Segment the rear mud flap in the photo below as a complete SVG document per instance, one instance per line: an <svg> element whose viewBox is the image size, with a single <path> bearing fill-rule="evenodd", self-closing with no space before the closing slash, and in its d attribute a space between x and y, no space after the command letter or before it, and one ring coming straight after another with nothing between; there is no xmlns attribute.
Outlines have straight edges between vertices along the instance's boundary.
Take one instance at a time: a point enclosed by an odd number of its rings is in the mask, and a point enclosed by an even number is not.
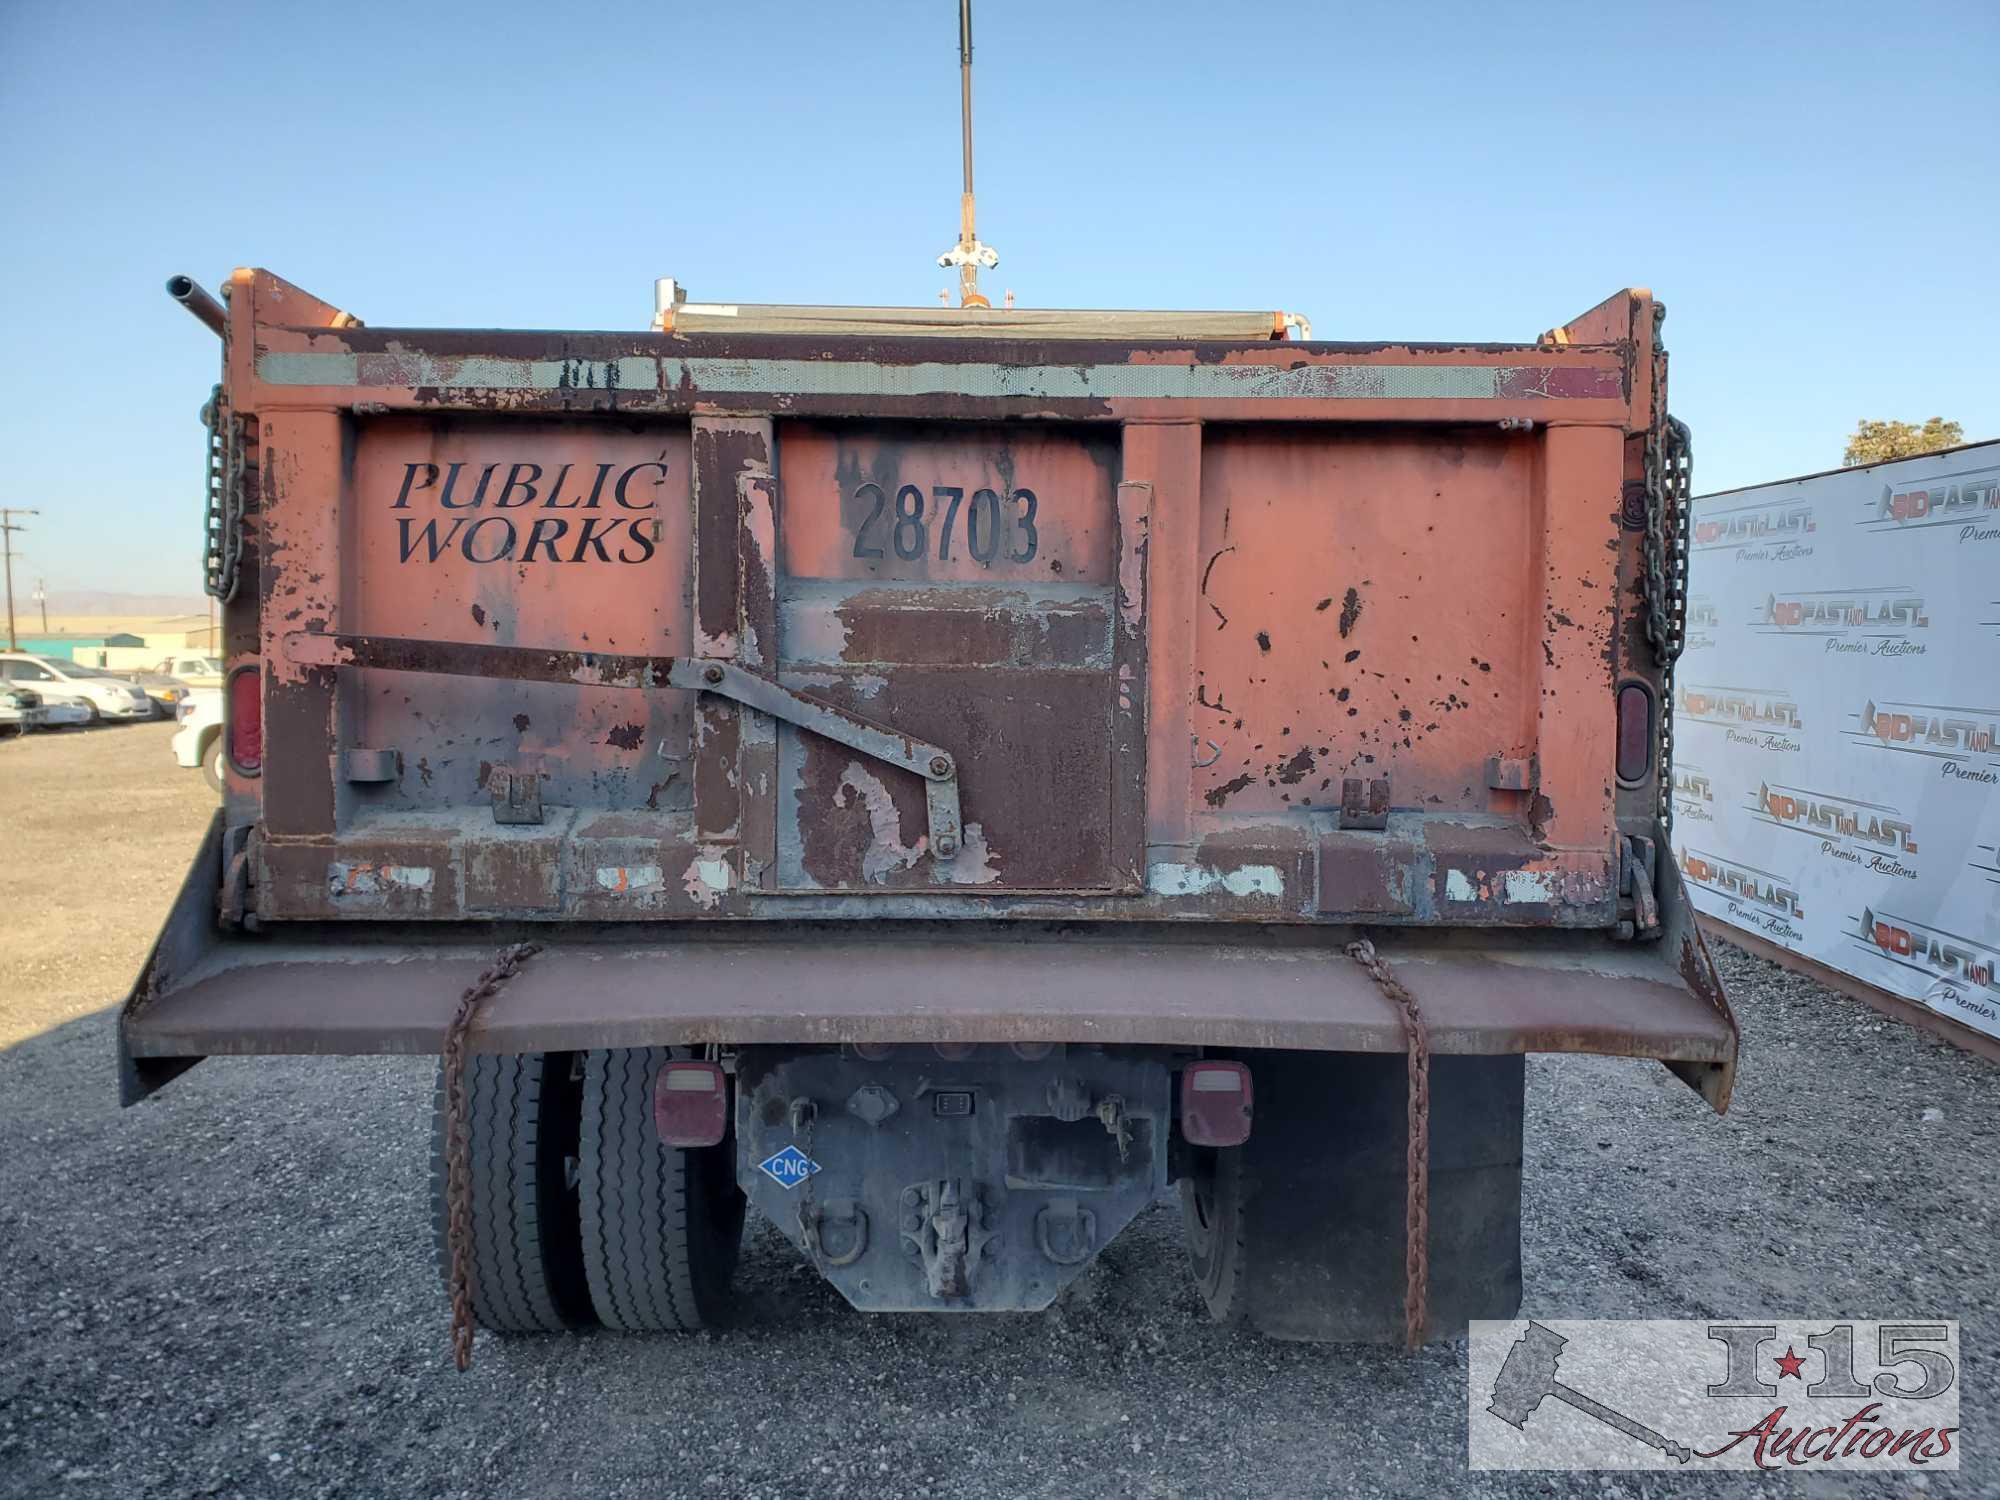
<svg viewBox="0 0 2000 1500"><path fill-rule="evenodd" d="M117 1032L117 1066L121 1106L136 1104L203 1060L201 1052L158 1055L134 1050L130 1043L134 1025L158 999L183 989L192 975L217 946L219 936L216 917L217 893L222 870L223 816L219 807L212 816L193 861L135 983L123 1003Z"/></svg>

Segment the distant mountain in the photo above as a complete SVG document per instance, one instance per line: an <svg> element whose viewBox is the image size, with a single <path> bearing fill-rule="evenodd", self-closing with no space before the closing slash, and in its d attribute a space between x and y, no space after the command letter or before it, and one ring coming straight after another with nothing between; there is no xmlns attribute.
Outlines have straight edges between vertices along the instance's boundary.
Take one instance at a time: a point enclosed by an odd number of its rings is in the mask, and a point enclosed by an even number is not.
<svg viewBox="0 0 2000 1500"><path fill-rule="evenodd" d="M137 593L75 588L54 588L49 591L46 610L51 616L140 617L158 620L182 615L207 617L210 602L204 595ZM17 611L26 605L28 593L17 576L16 585Z"/></svg>

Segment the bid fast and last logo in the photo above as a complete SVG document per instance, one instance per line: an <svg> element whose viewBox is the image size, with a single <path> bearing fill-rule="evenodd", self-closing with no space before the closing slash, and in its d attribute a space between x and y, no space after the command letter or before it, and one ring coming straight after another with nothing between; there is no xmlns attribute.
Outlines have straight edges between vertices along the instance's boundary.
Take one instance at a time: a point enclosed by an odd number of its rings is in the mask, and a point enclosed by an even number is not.
<svg viewBox="0 0 2000 1500"><path fill-rule="evenodd" d="M1812 504L1802 502L1744 504L1705 511L1694 520L1691 529L1691 545L1693 552L1709 552L1733 549L1738 561L1784 562L1810 557L1815 549L1806 540L1818 529Z"/></svg>
<svg viewBox="0 0 2000 1500"><path fill-rule="evenodd" d="M1789 692L1770 688L1717 685L1684 682L1676 684L1676 718L1688 724L1723 727L1726 743L1794 753L1802 749L1798 734L1804 727L1798 704Z"/></svg>
<svg viewBox="0 0 2000 1500"><path fill-rule="evenodd" d="M1895 807L1802 788L1763 782L1749 805L1755 819L1780 830L1801 833L1818 841L1818 852L1824 857L1863 867L1873 873L1912 881L1918 876L1912 859L1918 847L1912 823Z"/></svg>
<svg viewBox="0 0 2000 1500"><path fill-rule="evenodd" d="M1865 501L1858 525L1870 532L1954 528L1958 544L2000 541L2000 466L1989 465L1904 483L1883 485L1878 495Z"/></svg>
<svg viewBox="0 0 2000 1500"><path fill-rule="evenodd" d="M1714 793L1709 774L1701 767L1677 758L1673 770L1673 801L1677 817L1694 821L1713 822Z"/></svg>
<svg viewBox="0 0 2000 1500"><path fill-rule="evenodd" d="M1731 921L1777 940L1794 943L1803 940L1804 932L1794 923L1806 916L1797 879L1696 849L1683 847L1678 858L1685 880L1722 898Z"/></svg>
<svg viewBox="0 0 2000 1500"><path fill-rule="evenodd" d="M1949 1013L1982 1030L1993 1031L2000 1020L2000 952L1988 942L1866 905L1850 927L1851 939L1862 949L1923 977L1927 982L1922 999L1933 1008Z"/></svg>
<svg viewBox="0 0 2000 1500"><path fill-rule="evenodd" d="M1929 630L1931 621L1923 593L1906 585L1835 591L1798 591L1786 594L1769 593L1750 623L1758 634L1818 637L1826 654L1900 657L1925 655L1928 648L1916 635Z"/></svg>
<svg viewBox="0 0 2000 1500"><path fill-rule="evenodd" d="M1925 757L1936 763L1940 779L2000 787L2000 709L1867 700L1858 713L1849 716L1858 726L1843 733L1865 746L1887 752Z"/></svg>

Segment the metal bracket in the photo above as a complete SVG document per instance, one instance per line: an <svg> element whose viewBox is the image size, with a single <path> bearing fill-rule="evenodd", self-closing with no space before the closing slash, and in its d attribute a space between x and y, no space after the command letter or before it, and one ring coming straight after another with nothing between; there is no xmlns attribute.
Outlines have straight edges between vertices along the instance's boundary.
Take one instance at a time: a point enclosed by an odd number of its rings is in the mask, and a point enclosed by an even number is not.
<svg viewBox="0 0 2000 1500"><path fill-rule="evenodd" d="M492 768L488 775L487 787L492 799L493 818L497 825L540 825L544 820L539 773L531 769L501 766Z"/></svg>
<svg viewBox="0 0 2000 1500"><path fill-rule="evenodd" d="M1539 785L1538 757L1511 757L1498 754L1488 757L1486 765L1486 785L1492 790L1522 791L1533 790Z"/></svg>
<svg viewBox="0 0 2000 1500"><path fill-rule="evenodd" d="M402 766L400 752L393 749L376 749L355 747L339 751L340 775L346 781L352 783L383 783L395 781L400 777Z"/></svg>
<svg viewBox="0 0 2000 1500"><path fill-rule="evenodd" d="M1088 1259L1096 1248L1096 1216L1091 1209L1079 1206L1077 1199L1052 1199L1038 1211L1034 1223L1037 1246L1048 1261L1061 1266L1076 1265Z"/></svg>
<svg viewBox="0 0 2000 1500"><path fill-rule="evenodd" d="M731 662L709 658L631 655L318 632L292 632L284 638L288 660L302 666L353 667L652 691L665 688L714 693L924 778L930 850L939 859L956 857L961 845L961 812L955 760L946 750L797 691Z"/></svg>
<svg viewBox="0 0 2000 1500"><path fill-rule="evenodd" d="M1341 829L1386 830L1390 806L1390 782L1388 778L1367 778L1343 778L1340 814Z"/></svg>

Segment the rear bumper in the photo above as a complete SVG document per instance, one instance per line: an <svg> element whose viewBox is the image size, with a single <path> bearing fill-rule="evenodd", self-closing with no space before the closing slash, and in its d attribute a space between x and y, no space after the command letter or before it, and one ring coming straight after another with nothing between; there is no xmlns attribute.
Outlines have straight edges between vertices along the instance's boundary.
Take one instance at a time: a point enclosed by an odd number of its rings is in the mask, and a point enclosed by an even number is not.
<svg viewBox="0 0 2000 1500"><path fill-rule="evenodd" d="M732 926L693 923L604 936L581 924L538 932L545 949L482 1009L473 1046L494 1052L709 1043L744 1045L981 1041L1398 1052L1404 1047L1399 1011L1343 949L1349 928L1260 929L1239 935L1188 926L877 923ZM220 833L214 831L121 1017L120 1046L128 1102L207 1055L436 1053L461 994L489 962L503 934L490 926L454 933L429 925L310 929L265 937L219 934L213 915ZM1421 1003L1435 1052L1478 1056L1540 1051L1651 1057L1670 1063L1718 1109L1726 1108L1737 1050L1737 1026L1677 885L1661 894L1667 932L1660 943L1616 943L1596 934L1376 931L1376 948Z"/></svg>

